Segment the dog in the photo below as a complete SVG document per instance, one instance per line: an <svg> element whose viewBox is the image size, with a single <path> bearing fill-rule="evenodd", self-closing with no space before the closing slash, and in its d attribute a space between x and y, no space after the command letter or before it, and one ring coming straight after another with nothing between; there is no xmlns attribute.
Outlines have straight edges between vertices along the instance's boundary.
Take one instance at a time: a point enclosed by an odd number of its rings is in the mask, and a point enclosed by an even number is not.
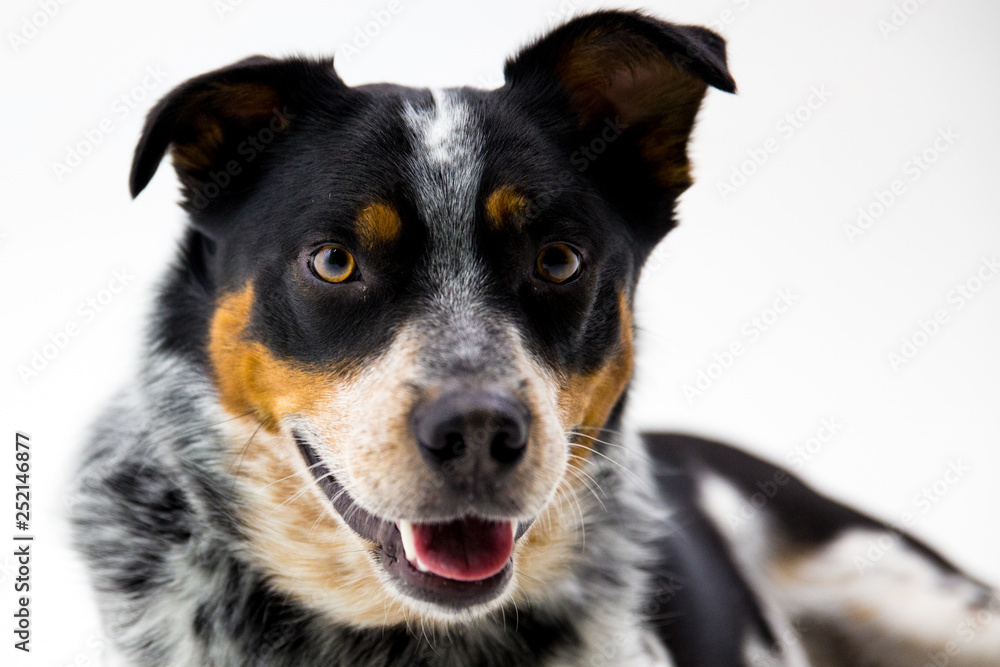
<svg viewBox="0 0 1000 667"><path fill-rule="evenodd" d="M135 665L543 666L1000 666L1000 596L906 533L819 495L784 470L723 444L681 434L641 434L629 429L624 409L634 365L633 298L643 262L675 223L674 202L692 182L686 144L707 89L735 92L723 39L705 28L672 24L637 12L603 11L575 18L529 45L507 61L501 88L430 90L384 84L347 87L327 60L255 58L188 80L152 108L135 153L129 187L137 197L170 151L190 223L158 299L141 372L100 417L82 464L72 519L76 544L88 564L109 638L123 661Z"/></svg>

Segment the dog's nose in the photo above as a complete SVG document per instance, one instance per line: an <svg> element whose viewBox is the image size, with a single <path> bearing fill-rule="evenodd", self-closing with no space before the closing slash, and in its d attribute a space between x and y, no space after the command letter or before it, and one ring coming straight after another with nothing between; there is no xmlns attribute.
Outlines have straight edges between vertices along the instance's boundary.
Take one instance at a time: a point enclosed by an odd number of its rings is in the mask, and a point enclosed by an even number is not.
<svg viewBox="0 0 1000 667"><path fill-rule="evenodd" d="M413 414L413 426L418 445L425 460L433 467L440 470L452 484L464 488L478 480L488 480L511 470L522 459L527 446L530 418L526 406L503 392L480 390L468 390L447 393L418 407Z"/></svg>

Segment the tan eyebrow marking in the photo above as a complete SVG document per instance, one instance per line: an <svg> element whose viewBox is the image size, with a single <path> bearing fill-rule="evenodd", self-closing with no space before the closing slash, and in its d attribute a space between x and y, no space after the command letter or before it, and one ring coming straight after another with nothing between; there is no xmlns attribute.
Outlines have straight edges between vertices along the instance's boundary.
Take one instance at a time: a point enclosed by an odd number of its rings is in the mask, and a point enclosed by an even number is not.
<svg viewBox="0 0 1000 667"><path fill-rule="evenodd" d="M507 225L514 225L519 227L523 221L528 202L526 198L511 186L504 185L497 188L488 197L485 203L487 218L492 228L498 230Z"/></svg>
<svg viewBox="0 0 1000 667"><path fill-rule="evenodd" d="M402 231L402 221L397 211L390 205L379 202L374 202L367 205L360 210L354 224L356 232L360 241L365 248L370 250L380 246L392 245L400 238Z"/></svg>

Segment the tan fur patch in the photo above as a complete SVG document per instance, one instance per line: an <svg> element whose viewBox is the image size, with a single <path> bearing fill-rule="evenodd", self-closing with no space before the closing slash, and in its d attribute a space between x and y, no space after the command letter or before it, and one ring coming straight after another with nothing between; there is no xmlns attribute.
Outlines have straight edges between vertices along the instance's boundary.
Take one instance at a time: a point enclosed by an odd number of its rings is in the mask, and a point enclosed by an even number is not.
<svg viewBox="0 0 1000 667"><path fill-rule="evenodd" d="M418 623L432 629L448 624L439 616L427 613L410 601L404 601L389 587L368 543L348 528L308 471L287 428L255 432L255 422L249 419L225 424L236 433L231 439L232 464L248 502L247 513L254 554L276 586L339 621L357 627ZM420 337L412 330L402 332L385 354L337 388L325 390L306 421L330 448L323 451L325 460L354 499L364 499L366 510L391 519L413 510L413 503L437 487L436 474L423 463L408 427L407 415L415 399L409 388L420 349ZM515 549L517 580L514 599L550 595L579 552L579 506L569 479L563 479L565 448L560 426L551 418L547 427L539 423L524 471L523 494L534 498L541 515ZM543 504L552 483L565 487L550 504ZM536 399L553 414L556 409L537 393ZM538 376L529 381L541 393Z"/></svg>
<svg viewBox="0 0 1000 667"><path fill-rule="evenodd" d="M363 246L370 250L395 243L402 234L402 221L397 211L390 205L384 203L374 202L361 209L354 224L355 230Z"/></svg>
<svg viewBox="0 0 1000 667"><path fill-rule="evenodd" d="M492 228L498 230L507 225L520 225L523 221L523 215L527 207L527 199L513 188L509 186L500 186L491 193L487 199L485 207L488 220Z"/></svg>
<svg viewBox="0 0 1000 667"><path fill-rule="evenodd" d="M381 356L356 369L325 373L277 357L245 334L254 304L254 288L250 285L221 298L211 325L209 351L223 408L233 415L250 415L223 425L230 430L230 469L237 477L244 503L243 514L252 546L249 551L277 588L340 622L362 627L418 623L432 629L447 624L443 617L397 594L378 564L371 545L346 525L308 470L290 432L290 423L305 425L321 440L318 450L347 492L368 511L393 520L419 514L418 502L433 497L440 480L424 462L409 430L408 415L419 395L413 388L420 375L419 355L424 343L419 325L401 332ZM588 502L575 474L567 474L565 429L570 422L559 423L558 382L517 347L518 376L526 378L526 399L536 412L528 453L514 486L539 518L515 548L516 585L511 592L513 599L539 600L556 593L558 583L580 555L581 504ZM617 377L631 366L631 319L623 296L623 334L615 359L578 387L580 414L573 423L603 424L627 379Z"/></svg>
<svg viewBox="0 0 1000 667"><path fill-rule="evenodd" d="M241 291L225 295L219 299L211 324L208 349L216 384L223 407L234 415L253 414L267 430L274 431L281 418L292 413L309 413L335 380L346 380L349 372L346 368L311 369L302 364L278 359L261 343L246 338L246 329L254 303L254 289L249 283Z"/></svg>
<svg viewBox="0 0 1000 667"><path fill-rule="evenodd" d="M256 134L258 126L268 126L268 117L273 117L269 127L273 131L287 130L288 122L278 109L280 101L278 91L271 86L257 83L243 83L238 85L214 84L211 88L191 98L180 121L190 127L191 141L178 141L174 144L173 155L176 166L194 172L204 171L216 165L220 148L229 141L234 145Z"/></svg>
<svg viewBox="0 0 1000 667"><path fill-rule="evenodd" d="M640 36L595 30L577 38L566 50L558 63L557 72L569 95L571 104L579 113L582 128L606 119L626 128L640 124L645 127L644 134L637 139L643 157L653 168L653 175L663 188L679 193L691 185L686 147L696 114L708 85L685 72L666 58L654 44Z"/></svg>
<svg viewBox="0 0 1000 667"><path fill-rule="evenodd" d="M414 460L406 457L405 420L398 416L408 414L410 401L401 388L414 350L404 343L388 353L389 362L370 361L362 372L324 373L276 358L263 345L244 336L253 305L253 287L248 287L220 299L210 331L210 353L224 410L245 417L223 424L231 432L229 470L236 474L244 501L244 519L253 547L250 552L277 587L336 620L359 628L407 623L415 614L387 586L370 544L346 525L305 465L285 418L305 423L321 433L329 448L321 448L325 461L345 485L352 479L345 469L350 464L369 470L376 480L405 477L400 471L413 471ZM357 438L364 444L348 452L341 445ZM393 451L384 444L393 442L400 451ZM368 455L381 449L380 460ZM386 491L375 486L375 497ZM375 428L379 434L366 433L367 428ZM414 445L412 455L419 459Z"/></svg>
<svg viewBox="0 0 1000 667"><path fill-rule="evenodd" d="M236 449L231 469L236 470L246 499L247 527L254 548L251 552L279 589L293 593L310 607L324 612L336 620L362 628L405 623L408 615L402 604L383 585L370 545L344 524L304 464L291 436L274 433L253 433L251 426L244 426L232 440Z"/></svg>
<svg viewBox="0 0 1000 667"><path fill-rule="evenodd" d="M596 435L605 424L631 378L634 367L634 350L631 309L626 294L622 292L619 297L620 329L619 340L615 351L602 367L591 373L567 377L563 381L558 401L563 423L566 429L579 428L586 435ZM586 457L589 447L577 446L577 454Z"/></svg>
<svg viewBox="0 0 1000 667"><path fill-rule="evenodd" d="M246 523L253 548L250 554L270 576L272 584L332 618L355 627L366 628L417 623L417 628L440 629L447 625L440 617L424 614L400 598L386 586L370 545L343 523L302 462L289 436L254 431L252 425L244 424L233 439L233 461L230 467L237 472L247 502ZM581 556L580 504L587 499L575 500L568 481L515 547L516 584L511 593L514 600L543 600L557 593L561 581Z"/></svg>

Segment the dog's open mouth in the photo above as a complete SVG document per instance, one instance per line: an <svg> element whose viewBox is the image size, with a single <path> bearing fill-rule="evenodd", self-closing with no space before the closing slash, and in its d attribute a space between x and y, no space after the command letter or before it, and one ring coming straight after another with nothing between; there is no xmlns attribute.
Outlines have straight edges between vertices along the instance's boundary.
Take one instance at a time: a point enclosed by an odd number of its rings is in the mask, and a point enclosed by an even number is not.
<svg viewBox="0 0 1000 667"><path fill-rule="evenodd" d="M470 516L447 523L439 524L414 524L408 521L401 521L396 524L400 533L406 559L420 571L457 581L481 581L499 573L511 558L517 526L516 522L495 522Z"/></svg>
<svg viewBox="0 0 1000 667"><path fill-rule="evenodd" d="M445 606L459 609L490 602L503 592L513 573L512 557L515 542L530 525L511 520L500 521L474 516L464 516L448 522L424 523L386 520L367 512L353 500L305 438L296 433L295 437L299 450L317 482L345 522L363 538L374 543L382 566L397 582L402 590L412 597Z"/></svg>

